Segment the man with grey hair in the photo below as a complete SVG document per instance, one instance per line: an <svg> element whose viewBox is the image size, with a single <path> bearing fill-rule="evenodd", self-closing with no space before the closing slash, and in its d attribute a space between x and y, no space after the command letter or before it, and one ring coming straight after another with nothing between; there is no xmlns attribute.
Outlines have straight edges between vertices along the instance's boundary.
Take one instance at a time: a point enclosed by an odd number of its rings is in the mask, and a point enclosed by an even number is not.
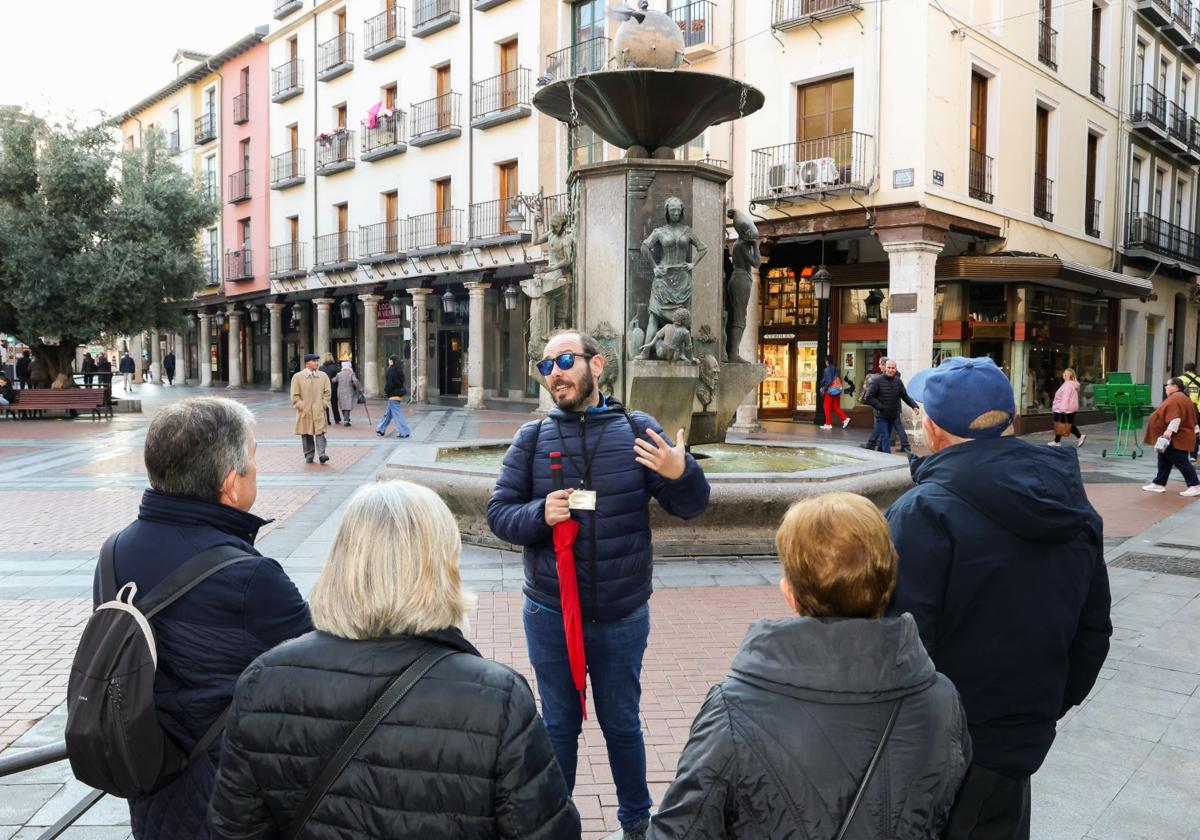
<svg viewBox="0 0 1200 840"><path fill-rule="evenodd" d="M282 642L313 630L308 609L299 591L277 562L260 555L254 547L257 531L268 522L249 512L256 498L254 417L243 405L225 398L199 397L162 408L150 425L143 449L150 486L143 495L137 519L118 534L113 550L116 586L136 583L138 594L148 593L192 558L217 546L232 546L248 556L207 578L152 620L158 655L154 698L159 722L186 755L228 707L238 675L260 654ZM206 754L190 764L182 775L151 795L129 799L134 838L208 838L206 812L219 759L221 739L217 737ZM98 568L93 602L101 601Z"/></svg>

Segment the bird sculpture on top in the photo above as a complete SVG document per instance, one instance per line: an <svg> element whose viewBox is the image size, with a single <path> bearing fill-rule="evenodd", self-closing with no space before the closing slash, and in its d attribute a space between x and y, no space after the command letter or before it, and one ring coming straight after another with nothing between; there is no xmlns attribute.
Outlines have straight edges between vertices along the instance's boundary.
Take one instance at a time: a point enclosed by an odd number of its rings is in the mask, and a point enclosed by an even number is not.
<svg viewBox="0 0 1200 840"><path fill-rule="evenodd" d="M648 0L639 0L637 8L624 4L613 7L611 11L612 15L623 20L615 36L614 43L620 66L624 68L671 69L678 68L683 59L685 44L683 34L676 22L664 12L649 9Z"/></svg>

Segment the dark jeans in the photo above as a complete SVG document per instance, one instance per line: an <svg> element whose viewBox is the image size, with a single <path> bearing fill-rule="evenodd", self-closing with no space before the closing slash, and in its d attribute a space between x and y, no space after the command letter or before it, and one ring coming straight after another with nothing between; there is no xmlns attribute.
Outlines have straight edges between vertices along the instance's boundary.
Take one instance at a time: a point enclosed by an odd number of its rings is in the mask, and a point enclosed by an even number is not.
<svg viewBox="0 0 1200 840"><path fill-rule="evenodd" d="M1075 424L1075 412L1064 413L1056 412L1052 415L1055 423L1070 423L1070 433L1075 437L1079 438L1083 435ZM1055 442L1059 442L1062 436L1056 433L1054 438Z"/></svg>
<svg viewBox="0 0 1200 840"><path fill-rule="evenodd" d="M589 680L588 703L603 731L609 762L617 793L619 822L629 829L649 820L651 801L646 779L646 755L639 713L641 689L640 676L649 630L649 611L647 603L622 620L610 623L584 623L583 628ZM574 788L579 738L582 726L582 707L571 676L562 615L525 600L523 618L528 650L542 704L542 716L558 762L571 792Z"/></svg>
<svg viewBox="0 0 1200 840"><path fill-rule="evenodd" d="M1200 484L1195 468L1190 461L1187 452L1169 445L1164 452L1158 454L1158 471L1152 483L1162 486L1166 485L1170 474L1171 468L1175 467L1180 473L1188 487Z"/></svg>
<svg viewBox="0 0 1200 840"><path fill-rule="evenodd" d="M891 434L897 436L899 440L899 444L902 450L907 451L912 448L908 438L902 421L898 419L891 423ZM880 422L887 423L876 416L874 426L865 448L870 449L879 449L879 439L882 435ZM890 445L891 441L889 436L888 443L890 452Z"/></svg>
<svg viewBox="0 0 1200 840"><path fill-rule="evenodd" d="M1030 840L1030 780L1028 776L1012 776L999 773L972 763L957 795L942 840Z"/></svg>

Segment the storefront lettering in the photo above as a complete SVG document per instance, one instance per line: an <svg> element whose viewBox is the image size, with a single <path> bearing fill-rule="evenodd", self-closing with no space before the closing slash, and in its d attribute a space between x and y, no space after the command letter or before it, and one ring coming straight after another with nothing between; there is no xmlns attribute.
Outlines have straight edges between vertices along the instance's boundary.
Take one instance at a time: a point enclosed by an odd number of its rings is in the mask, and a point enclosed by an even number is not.
<svg viewBox="0 0 1200 840"><path fill-rule="evenodd" d="M397 328L401 326L401 312L397 311L394 312L390 303L386 301L382 301L378 304L377 327L382 329L391 328Z"/></svg>

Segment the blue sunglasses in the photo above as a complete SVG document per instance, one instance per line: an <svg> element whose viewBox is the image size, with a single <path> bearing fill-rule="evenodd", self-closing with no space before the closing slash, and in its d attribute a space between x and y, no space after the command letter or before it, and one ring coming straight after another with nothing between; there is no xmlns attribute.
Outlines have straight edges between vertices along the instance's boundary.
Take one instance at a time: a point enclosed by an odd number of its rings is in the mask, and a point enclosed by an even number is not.
<svg viewBox="0 0 1200 840"><path fill-rule="evenodd" d="M556 363L560 370L565 371L570 370L574 365L577 358L589 359L595 356L595 354L589 354L570 352L565 352L549 359L543 359L536 364L536 368L542 376L549 376Z"/></svg>

